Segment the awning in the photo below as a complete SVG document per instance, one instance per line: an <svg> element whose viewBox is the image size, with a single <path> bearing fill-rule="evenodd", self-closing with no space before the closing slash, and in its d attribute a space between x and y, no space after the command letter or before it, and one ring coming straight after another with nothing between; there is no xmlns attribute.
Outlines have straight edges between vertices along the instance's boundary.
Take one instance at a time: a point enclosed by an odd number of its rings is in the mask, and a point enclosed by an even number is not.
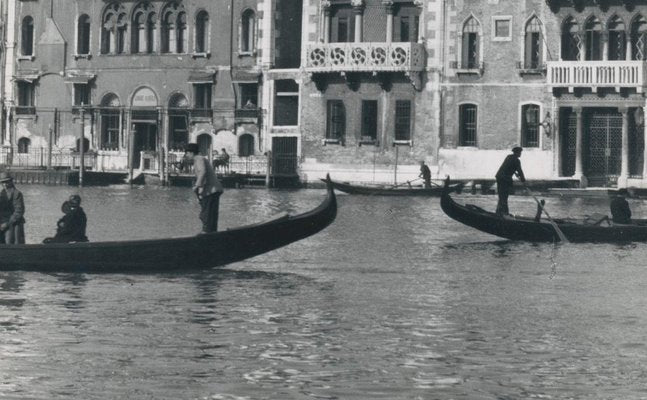
<svg viewBox="0 0 647 400"><path fill-rule="evenodd" d="M249 70L245 70L233 69L232 72L232 81L237 82L246 82L255 83L259 81L260 71Z"/></svg>
<svg viewBox="0 0 647 400"><path fill-rule="evenodd" d="M191 83L213 83L214 81L215 72L213 71L191 71L189 74L188 82Z"/></svg>
<svg viewBox="0 0 647 400"><path fill-rule="evenodd" d="M89 82L90 81L96 77L96 75L92 74L78 74L70 73L65 76L64 80L66 83L79 84L88 84Z"/></svg>

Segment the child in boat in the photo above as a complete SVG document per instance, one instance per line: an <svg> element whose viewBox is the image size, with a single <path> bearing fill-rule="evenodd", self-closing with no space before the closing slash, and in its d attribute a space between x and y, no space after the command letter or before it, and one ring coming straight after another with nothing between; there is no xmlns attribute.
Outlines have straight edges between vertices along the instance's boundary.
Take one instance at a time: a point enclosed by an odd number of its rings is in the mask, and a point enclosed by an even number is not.
<svg viewBox="0 0 647 400"><path fill-rule="evenodd" d="M44 243L60 243L83 242L89 241L86 235L87 218L84 210L80 207L81 199L79 195L71 195L69 199L63 203L62 208L64 215L57 223L57 231L55 236L44 240Z"/></svg>

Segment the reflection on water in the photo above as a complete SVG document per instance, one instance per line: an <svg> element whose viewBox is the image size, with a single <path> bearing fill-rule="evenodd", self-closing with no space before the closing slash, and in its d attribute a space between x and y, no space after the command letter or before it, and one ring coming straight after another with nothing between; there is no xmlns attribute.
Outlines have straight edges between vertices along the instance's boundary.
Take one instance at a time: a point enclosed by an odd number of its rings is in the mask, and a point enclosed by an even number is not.
<svg viewBox="0 0 647 400"><path fill-rule="evenodd" d="M643 265L647 252L643 245L533 244L504 241L463 226L443 216L436 199L357 197L340 195L338 220L320 234L278 250L225 268L200 272L141 275L111 275L0 273L0 398L141 399L563 399L647 398L643 383L647 349L644 341L647 274ZM188 188L83 188L83 205L89 216L89 234L92 240L178 236L198 232L197 204ZM320 203L324 191L228 190L221 200L222 226L229 227L256 222L282 211L301 212ZM35 186L21 188L26 195L29 239L35 243L52 232L61 204L74 189ZM607 210L606 200L548 198L551 216L577 216ZM534 200L514 197L511 206L514 213L534 215ZM493 210L496 201L494 197L466 195L461 199ZM641 202L631 202L635 215L647 215Z"/></svg>

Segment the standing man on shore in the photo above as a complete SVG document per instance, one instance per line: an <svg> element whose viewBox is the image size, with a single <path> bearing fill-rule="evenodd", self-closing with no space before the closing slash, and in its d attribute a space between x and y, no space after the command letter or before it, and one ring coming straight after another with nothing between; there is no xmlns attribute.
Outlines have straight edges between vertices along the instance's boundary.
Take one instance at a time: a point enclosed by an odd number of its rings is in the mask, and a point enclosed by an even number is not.
<svg viewBox="0 0 647 400"><path fill-rule="evenodd" d="M201 207L200 218L202 222L202 233L217 232L219 209L219 199L224 190L213 169L210 162L206 157L199 155L199 148L197 143L190 143L186 146L185 153L185 158L192 160L196 180L193 189L200 203Z"/></svg>
<svg viewBox="0 0 647 400"><path fill-rule="evenodd" d="M4 171L0 173L0 182L4 188L0 192L0 233L5 244L25 244L24 225L25 221L24 217L25 207L22 193L14 186L13 179L8 173Z"/></svg>
<svg viewBox="0 0 647 400"><path fill-rule="evenodd" d="M497 215L509 215L508 202L508 198L510 194L514 194L513 183L513 176L516 175L521 182L526 182L525 177L521 168L520 157L523 149L520 147L514 147L511 154L507 156L496 174L498 201L496 211Z"/></svg>

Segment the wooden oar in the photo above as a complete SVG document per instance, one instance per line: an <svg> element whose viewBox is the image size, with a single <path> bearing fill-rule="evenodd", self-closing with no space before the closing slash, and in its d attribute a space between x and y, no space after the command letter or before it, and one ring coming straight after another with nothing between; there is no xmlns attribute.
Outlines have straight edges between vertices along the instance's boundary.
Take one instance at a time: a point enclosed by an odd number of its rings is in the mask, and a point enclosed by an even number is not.
<svg viewBox="0 0 647 400"><path fill-rule="evenodd" d="M528 193L536 202L538 206L544 212L559 238L561 242L565 243L569 243L568 239L559 227L554 221L551 217L548 212L545 208L531 191L525 182L523 182L524 187Z"/></svg>
<svg viewBox="0 0 647 400"><path fill-rule="evenodd" d="M406 181L406 182L400 184L394 185L390 188L388 189L393 189L406 184L409 184L418 180L423 179L421 178L417 178L415 179L410 181Z"/></svg>

